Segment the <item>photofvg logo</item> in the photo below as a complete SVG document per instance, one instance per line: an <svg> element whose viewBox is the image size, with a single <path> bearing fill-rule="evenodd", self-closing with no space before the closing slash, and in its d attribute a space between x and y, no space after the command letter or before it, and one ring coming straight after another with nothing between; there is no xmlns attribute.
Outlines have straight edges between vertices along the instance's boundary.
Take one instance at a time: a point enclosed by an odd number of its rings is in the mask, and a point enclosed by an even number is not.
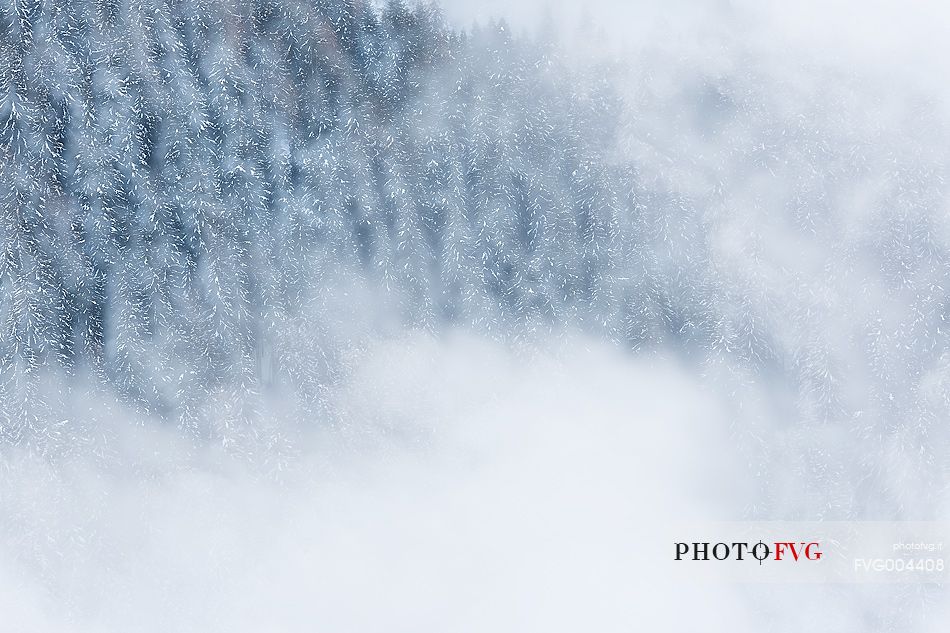
<svg viewBox="0 0 950 633"><path fill-rule="evenodd" d="M672 577L688 581L842 583L929 583L944 584L948 579L947 543L950 539L950 524L943 522L731 522L672 526L672 547L667 559Z"/></svg>
<svg viewBox="0 0 950 633"><path fill-rule="evenodd" d="M675 543L675 560L710 561L708 560L724 561L732 558L738 561L753 560L761 564L766 561L819 561L822 557L820 541L780 541L767 543L761 540L753 544L741 541L728 543L724 542L694 542L690 543L680 542Z"/></svg>

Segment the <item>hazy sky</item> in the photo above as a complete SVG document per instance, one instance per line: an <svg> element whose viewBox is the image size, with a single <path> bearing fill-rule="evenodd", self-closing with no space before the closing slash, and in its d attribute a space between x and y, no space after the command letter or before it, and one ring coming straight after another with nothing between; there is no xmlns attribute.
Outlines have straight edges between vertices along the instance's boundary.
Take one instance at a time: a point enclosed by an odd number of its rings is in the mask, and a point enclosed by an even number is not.
<svg viewBox="0 0 950 633"><path fill-rule="evenodd" d="M601 27L615 46L631 49L661 45L675 46L688 55L693 43L709 37L717 37L772 53L790 46L789 53L806 57L812 56L835 63L890 67L909 73L925 73L947 68L947 54L950 50L945 34L950 26L950 10L946 3L929 0L902 2L895 0L799 0L795 2L775 0L574 0L441 0L447 16L460 25L503 15L520 28L532 28L541 23L544 16L553 16L560 24L575 25L587 19Z"/></svg>

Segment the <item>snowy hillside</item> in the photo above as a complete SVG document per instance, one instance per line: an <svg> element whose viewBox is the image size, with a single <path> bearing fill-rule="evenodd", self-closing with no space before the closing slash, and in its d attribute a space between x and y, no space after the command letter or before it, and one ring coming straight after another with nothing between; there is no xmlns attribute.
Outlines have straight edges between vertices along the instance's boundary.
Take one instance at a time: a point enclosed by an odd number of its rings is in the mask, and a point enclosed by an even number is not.
<svg viewBox="0 0 950 633"><path fill-rule="evenodd" d="M625 630L638 619L661 628L670 601L642 609L624 597L650 588L642 575L632 580L615 560L641 560L625 535L654 538L652 521L690 516L772 520L932 520L950 517L950 215L950 94L934 78L946 71L923 9L892 18L886 3L852 21L851 0L801 15L777 2L671 1L669 11L610 0L591 0L595 16L561 23L525 2L472 25L488 9L448 0L445 15L434 4L350 1L15 0L0 6L0 614L7 594L27 630L123 631L142 612L158 623L130 630L267 630L266 608L232 601L260 590L254 574L270 578L269 600L286 607L277 631L327 616L316 630L579 630ZM823 593L809 586L799 594L821 606L778 630L806 630L837 609L845 631L924 631L928 623L902 610L907 600L947 606L932 587ZM741 632L777 620L767 608L748 609L750 590L704 596L728 605ZM353 590L353 559L377 574L376 595L400 584L390 601ZM602 564L601 584L585 584L588 558L566 556L567 540ZM321 564L328 568L313 606L297 594ZM546 564L564 554L566 571L547 584ZM359 616L366 599L396 620ZM437 614L424 596L442 591L447 607ZM413 552L421 572L409 573L402 551ZM103 592L126 600L98 611ZM273 544L281 539L302 543L297 553ZM477 602L511 602L496 613Z"/></svg>
<svg viewBox="0 0 950 633"><path fill-rule="evenodd" d="M271 383L305 389L327 380L340 334L322 340L309 358L295 358L300 342L285 331L301 324L320 332L355 319L375 331L384 309L393 326L439 327L450 322L505 335L519 328L576 322L642 339L648 316L626 295L645 277L632 229L635 199L628 169L604 161L617 134L619 99L604 82L589 82L562 63L548 46L509 35L502 23L467 35L449 29L432 10L392 3L381 13L360 3L331 1L311 3L108 5L81 2L43 3L3 11L2 192L2 350L11 376L57 369L93 375L146 413L175 418L219 384L240 382L240 390L265 388ZM4 390L7 433L23 421L18 384ZM371 293L373 301L340 299L344 292ZM621 268L637 281L619 287L615 273Z"/></svg>

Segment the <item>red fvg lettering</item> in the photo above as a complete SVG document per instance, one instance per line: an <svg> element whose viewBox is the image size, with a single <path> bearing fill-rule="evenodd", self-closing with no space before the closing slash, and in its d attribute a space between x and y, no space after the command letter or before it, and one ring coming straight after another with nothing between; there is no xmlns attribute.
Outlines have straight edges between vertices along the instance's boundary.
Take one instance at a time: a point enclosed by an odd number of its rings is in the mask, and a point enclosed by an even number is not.
<svg viewBox="0 0 950 633"><path fill-rule="evenodd" d="M787 552L790 552L794 561L798 561L800 556L804 556L807 560L819 560L823 554L819 551L813 551L812 548L817 547L818 543L812 542L808 543L802 542L797 543L793 542L775 542L775 560L781 561Z"/></svg>

